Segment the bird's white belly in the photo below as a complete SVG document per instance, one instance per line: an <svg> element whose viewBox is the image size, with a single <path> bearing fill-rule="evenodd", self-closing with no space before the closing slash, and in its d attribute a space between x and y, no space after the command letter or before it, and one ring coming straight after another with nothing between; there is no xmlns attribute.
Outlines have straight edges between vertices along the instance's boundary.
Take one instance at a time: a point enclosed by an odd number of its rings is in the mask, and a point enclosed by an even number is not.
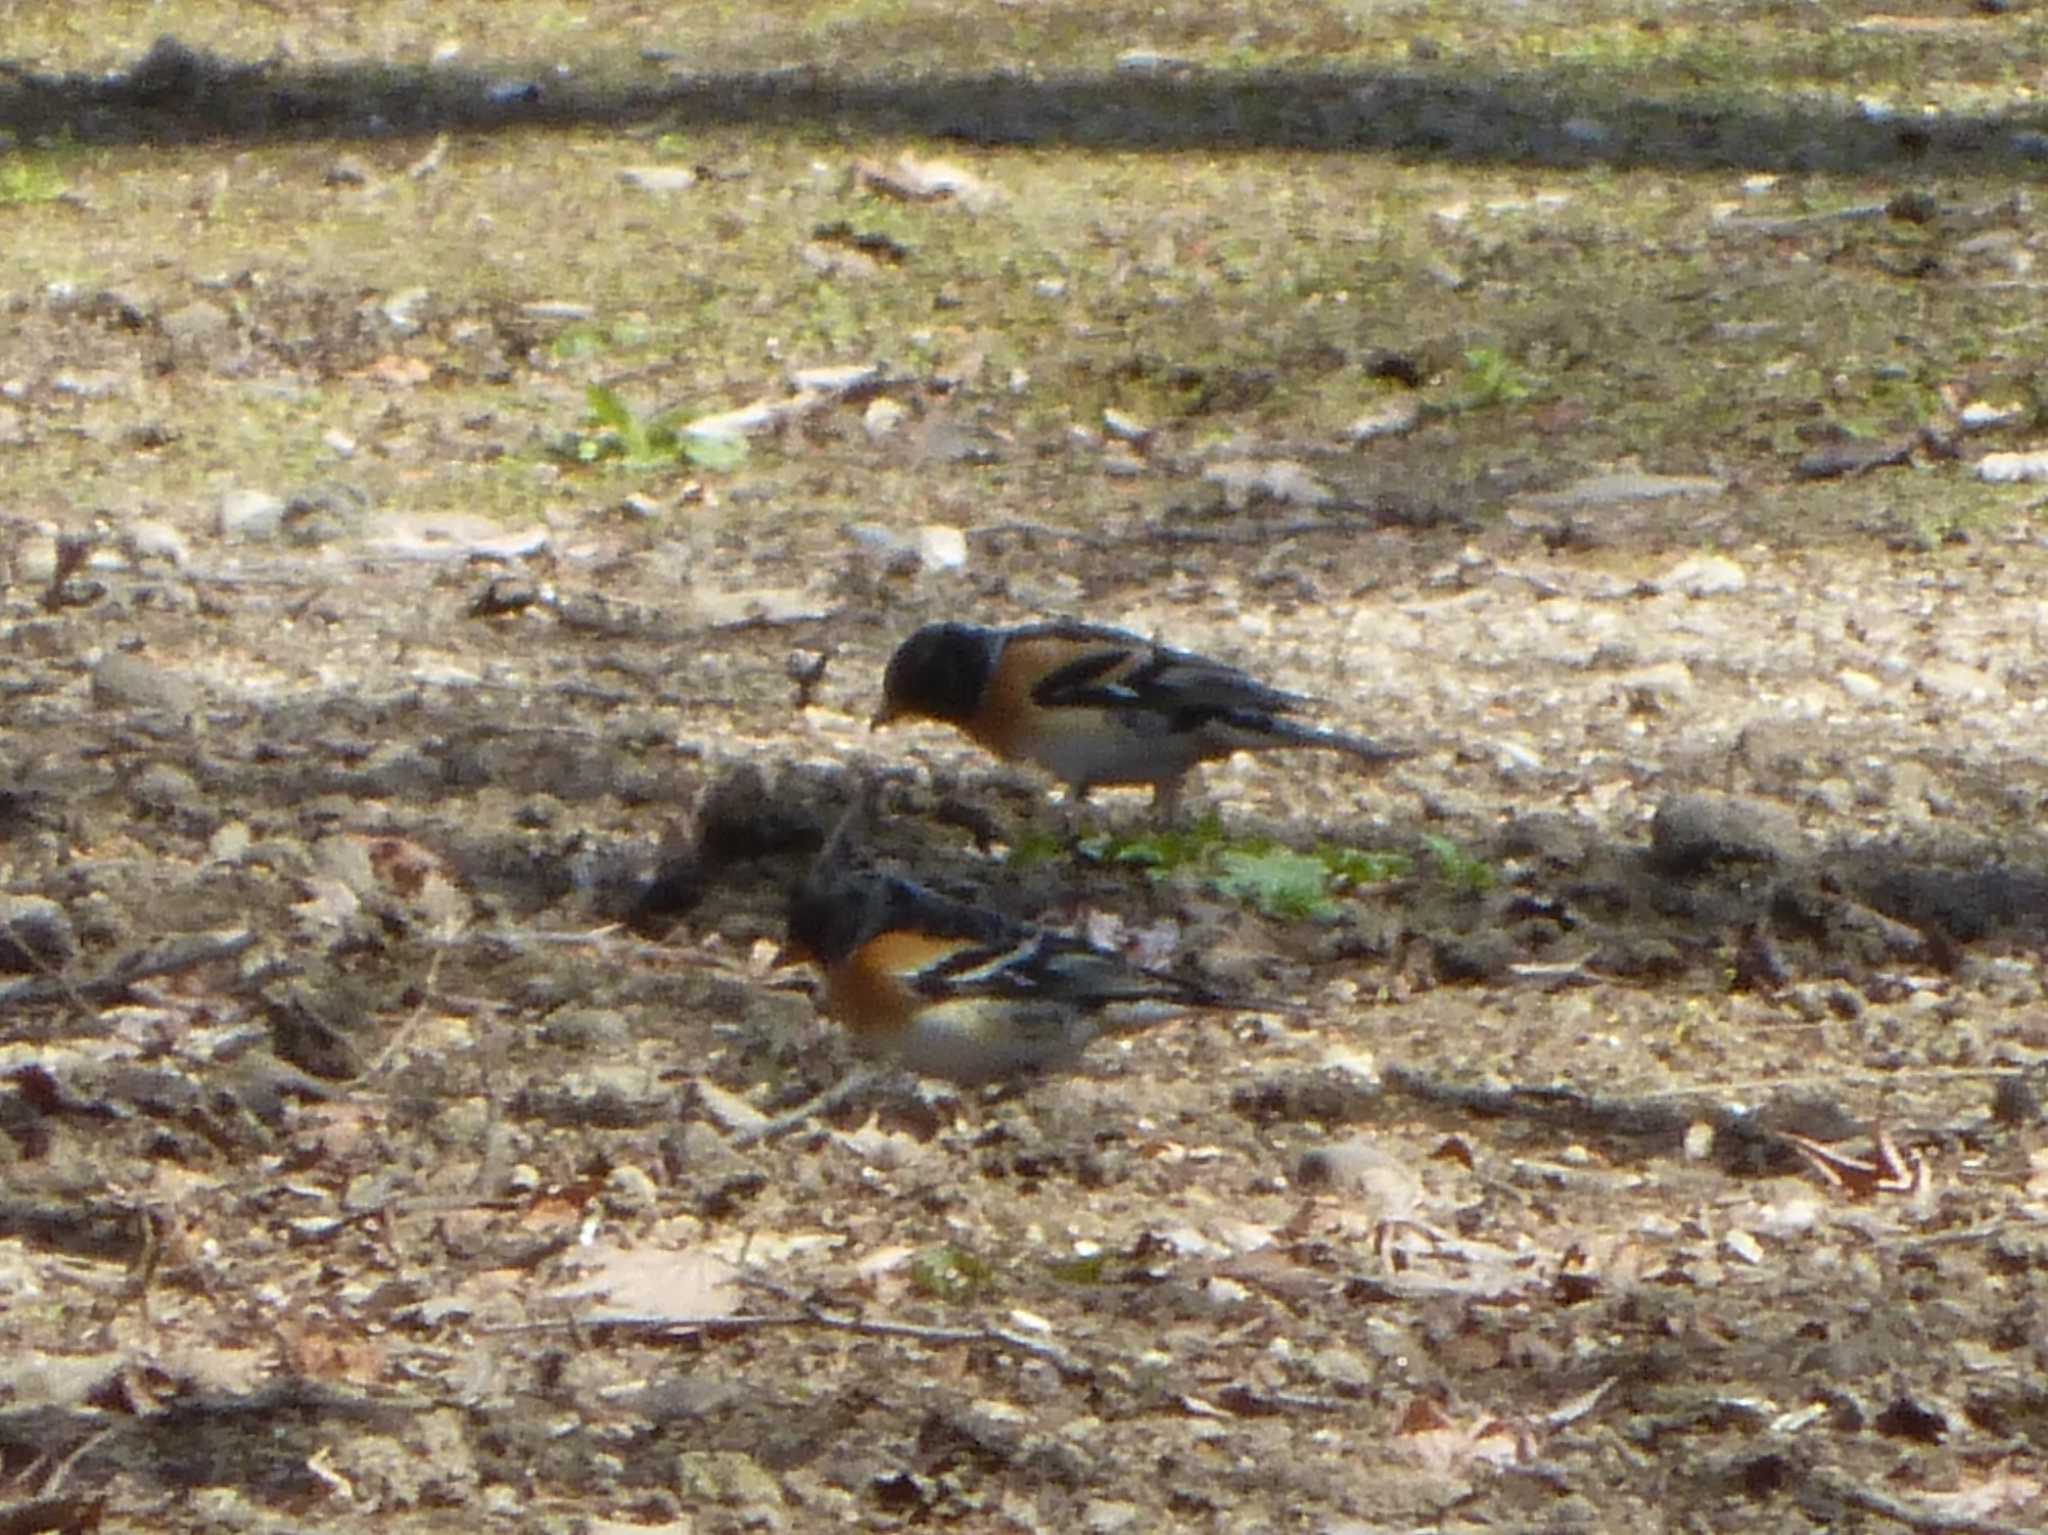
<svg viewBox="0 0 2048 1535"><path fill-rule="evenodd" d="M1064 783L1071 785L1154 784L1179 777L1201 759L1200 745L1188 736L1144 733L1097 711L1074 711L1092 716L1085 724L1063 722L1063 729L1048 733L1030 746L1029 757Z"/></svg>
<svg viewBox="0 0 2048 1535"><path fill-rule="evenodd" d="M968 999L926 1008L891 1045L891 1053L902 1066L918 1074L970 1085L1031 1073L1064 1070L1075 1063L1098 1032L1095 1021L1064 1004L1012 1002L992 1006L988 999Z"/></svg>

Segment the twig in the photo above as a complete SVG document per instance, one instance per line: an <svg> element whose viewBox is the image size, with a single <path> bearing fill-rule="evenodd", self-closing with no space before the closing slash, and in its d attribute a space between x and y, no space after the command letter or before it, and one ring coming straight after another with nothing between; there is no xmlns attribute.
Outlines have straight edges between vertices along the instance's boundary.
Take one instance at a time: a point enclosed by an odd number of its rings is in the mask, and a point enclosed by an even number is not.
<svg viewBox="0 0 2048 1535"><path fill-rule="evenodd" d="M213 961L236 957L252 946L258 937L253 930L244 929L224 935L205 935L179 938L126 956L101 975L78 980L55 977L30 977L0 987L0 1009L67 998L102 1000L118 997L136 981L179 973Z"/></svg>
<svg viewBox="0 0 2048 1535"><path fill-rule="evenodd" d="M790 1111L734 1133L731 1143L737 1149L773 1140L802 1128L812 1120L831 1112L884 1078L887 1073L872 1069L856 1069L831 1086Z"/></svg>
<svg viewBox="0 0 2048 1535"><path fill-rule="evenodd" d="M834 1313L807 1301L794 1312L692 1316L646 1315L581 1315L556 1319L491 1325L479 1330L491 1334L618 1329L639 1332L697 1331L728 1332L810 1327L862 1336L900 1339L937 1345L992 1344L1045 1360L1070 1378L1089 1378L1094 1372L1055 1343L998 1326L944 1327Z"/></svg>
<svg viewBox="0 0 2048 1535"><path fill-rule="evenodd" d="M1719 1097L1785 1089L1837 1088L1846 1086L1889 1087L1904 1083L2019 1078L2029 1076L2029 1068L2018 1066L1934 1067L1882 1072L1839 1072L1729 1081L1704 1081L1684 1087L1648 1090L1641 1095L1644 1101L1712 1095Z"/></svg>
<svg viewBox="0 0 2048 1535"><path fill-rule="evenodd" d="M1770 236L1788 235L1837 224L1873 221L1884 217L1888 210L1888 203L1874 202L1808 214L1779 217L1734 217L1721 221L1717 227Z"/></svg>
<svg viewBox="0 0 2048 1535"><path fill-rule="evenodd" d="M365 1073L366 1078L380 1077L397 1054L410 1040L435 993L438 976L446 950L446 946L437 944L429 957L427 973L421 986L419 1003L394 1032ZM460 934L450 935L459 939Z"/></svg>
<svg viewBox="0 0 2048 1535"><path fill-rule="evenodd" d="M2003 1235L2015 1224L2002 1218L1967 1227L1930 1233L1904 1233L1877 1241L1874 1245L1883 1251L1909 1251L1925 1248L1961 1245L1987 1240Z"/></svg>
<svg viewBox="0 0 2048 1535"><path fill-rule="evenodd" d="M1654 1105L1643 1099L1604 1099L1564 1086L1511 1084L1503 1086L1453 1082L1399 1066L1389 1066L1383 1075L1387 1084L1424 1102L1477 1114L1541 1121L1564 1121L1579 1128L1673 1144L1680 1141L1695 1116L1680 1106ZM1740 1128L1739 1116L1710 1114L1718 1128Z"/></svg>
<svg viewBox="0 0 2048 1535"><path fill-rule="evenodd" d="M1887 1518L1926 1535L2028 1535L2021 1527L2000 1522L1915 1508L1899 1500L1863 1487L1844 1478L1822 1472L1812 1474L1813 1485L1825 1495L1852 1507Z"/></svg>
<svg viewBox="0 0 2048 1535"><path fill-rule="evenodd" d="M471 946L499 945L516 951L523 945L591 946L604 954L631 959L702 962L751 980L756 978L743 955L702 945L687 945L673 942L651 943L631 938L621 924L614 923L579 932L507 927L466 929L454 942Z"/></svg>
<svg viewBox="0 0 2048 1535"><path fill-rule="evenodd" d="M57 1463L37 1494L39 1499L52 1499L58 1495L64 1482L80 1460L117 1431L118 1425L110 1425L88 1437Z"/></svg>

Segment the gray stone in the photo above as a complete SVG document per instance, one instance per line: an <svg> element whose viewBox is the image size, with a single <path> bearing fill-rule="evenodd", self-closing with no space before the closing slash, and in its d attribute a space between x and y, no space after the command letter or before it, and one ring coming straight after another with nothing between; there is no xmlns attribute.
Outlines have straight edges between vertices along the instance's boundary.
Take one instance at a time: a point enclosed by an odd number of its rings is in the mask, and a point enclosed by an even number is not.
<svg viewBox="0 0 2048 1535"><path fill-rule="evenodd" d="M625 185L643 191L654 193L670 193L689 189L697 183L697 174L692 168L681 166L641 166L621 169L618 179Z"/></svg>
<svg viewBox="0 0 2048 1535"><path fill-rule="evenodd" d="M580 322L590 320L596 313L594 306L579 301L561 300L540 300L521 305L521 312L528 317L537 320L568 322Z"/></svg>
<svg viewBox="0 0 2048 1535"><path fill-rule="evenodd" d="M2006 690L2004 684L1994 675L1966 663L1947 661L1929 661L1914 673L1914 685L1917 691L1929 697L1967 703L1983 703L2002 698Z"/></svg>
<svg viewBox="0 0 2048 1535"><path fill-rule="evenodd" d="M1745 589L1748 583L1746 573L1734 560L1718 555L1697 555L1683 560L1647 584L1655 591L1675 591L1687 596L1702 597L1737 592Z"/></svg>
<svg viewBox="0 0 2048 1535"><path fill-rule="evenodd" d="M1130 48L1117 56L1114 65L1116 72L1124 75L1147 76L1172 74L1187 69L1189 65L1186 59L1148 48Z"/></svg>
<svg viewBox="0 0 2048 1535"><path fill-rule="evenodd" d="M1557 811L1536 811L1517 816L1501 833L1500 848L1506 857L1537 859L1556 867L1574 867L1585 861L1591 842L1591 831L1587 825Z"/></svg>
<svg viewBox="0 0 2048 1535"><path fill-rule="evenodd" d="M118 651L109 654L92 670L90 688L93 704L107 709L157 711L183 715L191 714L199 705L199 690L187 678L142 657Z"/></svg>
<svg viewBox="0 0 2048 1535"><path fill-rule="evenodd" d="M1105 407L1102 413L1103 426L1109 436L1126 443L1142 446L1154 436L1154 427L1112 407Z"/></svg>
<svg viewBox="0 0 2048 1535"><path fill-rule="evenodd" d="M124 541L132 558L139 562L151 559L161 559L180 569L190 562L190 548L182 533L168 524L153 520L139 520L130 524L124 532Z"/></svg>
<svg viewBox="0 0 2048 1535"><path fill-rule="evenodd" d="M431 292L427 287L415 286L390 295L381 306L381 312L388 323L398 335L407 336L419 333L424 327L422 312L431 300Z"/></svg>
<svg viewBox="0 0 2048 1535"><path fill-rule="evenodd" d="M1381 437L1403 435L1414 430L1421 422L1421 406L1419 400L1412 397L1399 397L1355 419L1341 434L1345 441L1353 443L1367 442Z"/></svg>
<svg viewBox="0 0 2048 1535"><path fill-rule="evenodd" d="M55 374L49 384L54 392L84 400L96 400L113 398L126 392L128 385L128 375L109 369L85 371L66 369Z"/></svg>
<svg viewBox="0 0 2048 1535"><path fill-rule="evenodd" d="M884 372L878 363L810 367L791 370L787 376L790 387L800 392L811 392L835 397L866 390L881 382Z"/></svg>
<svg viewBox="0 0 2048 1535"><path fill-rule="evenodd" d="M1520 956L1517 946L1510 934L1490 928L1467 934L1447 936L1438 940L1434 950L1435 967L1440 978L1447 982L1484 981L1500 978Z"/></svg>
<svg viewBox="0 0 2048 1535"><path fill-rule="evenodd" d="M210 301L195 300L162 315L160 323L163 332L170 340L186 343L203 342L224 335L230 328L232 321L227 311Z"/></svg>
<svg viewBox="0 0 2048 1535"><path fill-rule="evenodd" d="M274 538L281 527L287 505L283 498L259 490L240 488L223 493L218 508L218 529L223 539L259 541Z"/></svg>
<svg viewBox="0 0 2048 1535"><path fill-rule="evenodd" d="M1292 460L1231 460L1210 465L1203 473L1203 479L1221 487L1227 504L1238 509L1258 500L1268 500L1288 505L1322 506L1334 499L1333 492L1302 463Z"/></svg>
<svg viewBox="0 0 2048 1535"><path fill-rule="evenodd" d="M1715 478L1691 476L1667 476L1638 473L1613 473L1582 480L1555 492L1522 498L1522 505L1536 509L1560 510L1646 500L1658 500L1680 497L1719 495L1726 490L1726 482Z"/></svg>
<svg viewBox="0 0 2048 1535"><path fill-rule="evenodd" d="M1703 792L1675 795L1659 805L1652 822L1652 857L1665 872L1681 875L1697 874L1723 862L1785 863L1793 860L1804 850L1805 839L1796 819L1781 806L1724 794Z"/></svg>
<svg viewBox="0 0 2048 1535"><path fill-rule="evenodd" d="M863 415L863 429L870 440L878 440L896 433L909 414L908 408L898 401L884 397L878 397L869 404Z"/></svg>
<svg viewBox="0 0 2048 1535"><path fill-rule="evenodd" d="M543 1042L558 1047L580 1051L621 1051L630 1041L631 1029L624 1015L613 1009L599 1008L567 1007L552 1013L541 1026L540 1035Z"/></svg>
<svg viewBox="0 0 2048 1535"><path fill-rule="evenodd" d="M202 810L205 798L195 778L185 770L169 763L155 763L138 775L131 787L131 796L138 809L150 814L173 815L179 812Z"/></svg>
<svg viewBox="0 0 2048 1535"><path fill-rule="evenodd" d="M53 900L37 895L0 896L0 970L9 973L41 973L61 970L77 956L78 943L74 927L66 911Z"/></svg>
<svg viewBox="0 0 2048 1535"><path fill-rule="evenodd" d="M1989 453L1978 462L1977 474L1980 479L1992 483L2036 482L2048 479L2048 451Z"/></svg>
<svg viewBox="0 0 2048 1535"><path fill-rule="evenodd" d="M1674 660L1627 673L1619 680L1634 710L1645 713L1663 713L1685 703L1697 688L1692 670L1685 662Z"/></svg>
<svg viewBox="0 0 2048 1535"><path fill-rule="evenodd" d="M644 1170L632 1164L621 1164L613 1168L606 1179L601 1197L608 1212L616 1216L629 1216L647 1213L657 1206L660 1192L653 1178Z"/></svg>

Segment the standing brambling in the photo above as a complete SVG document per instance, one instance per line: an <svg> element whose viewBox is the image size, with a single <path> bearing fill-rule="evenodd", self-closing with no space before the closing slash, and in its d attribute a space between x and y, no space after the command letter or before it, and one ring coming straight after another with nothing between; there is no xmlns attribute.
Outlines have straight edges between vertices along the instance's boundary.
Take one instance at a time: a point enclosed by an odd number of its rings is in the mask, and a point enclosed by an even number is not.
<svg viewBox="0 0 2048 1535"><path fill-rule="evenodd" d="M883 1057L915 1073L970 1085L1068 1068L1101 1034L1124 1031L1193 1010L1261 1006L1234 1002L1194 981L1140 968L1079 938L1022 924L995 912L947 899L902 878L871 872L846 872L807 882L791 900L785 958L811 960L826 976L825 1010L851 1033L862 1054Z"/></svg>
<svg viewBox="0 0 2048 1535"><path fill-rule="evenodd" d="M948 622L922 627L898 648L885 669L883 705L872 721L875 726L906 718L928 718L952 725L1001 759L1032 761L1064 782L1077 800L1099 785L1151 784L1156 808L1172 814L1185 777L1195 765L1239 752L1295 747L1336 750L1377 766L1413 755L1412 751L1306 725L1285 717L1309 700L1268 686L1227 664L1165 647L1113 628L1062 620L1003 630Z"/></svg>

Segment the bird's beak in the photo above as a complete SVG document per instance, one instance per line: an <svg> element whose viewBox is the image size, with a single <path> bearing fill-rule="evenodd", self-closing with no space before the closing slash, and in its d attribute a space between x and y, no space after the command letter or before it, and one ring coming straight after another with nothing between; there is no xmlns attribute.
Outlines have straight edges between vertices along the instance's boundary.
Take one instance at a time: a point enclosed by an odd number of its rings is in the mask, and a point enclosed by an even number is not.
<svg viewBox="0 0 2048 1535"><path fill-rule="evenodd" d="M894 703L885 702L870 719L870 731L892 723L902 717L902 712Z"/></svg>

